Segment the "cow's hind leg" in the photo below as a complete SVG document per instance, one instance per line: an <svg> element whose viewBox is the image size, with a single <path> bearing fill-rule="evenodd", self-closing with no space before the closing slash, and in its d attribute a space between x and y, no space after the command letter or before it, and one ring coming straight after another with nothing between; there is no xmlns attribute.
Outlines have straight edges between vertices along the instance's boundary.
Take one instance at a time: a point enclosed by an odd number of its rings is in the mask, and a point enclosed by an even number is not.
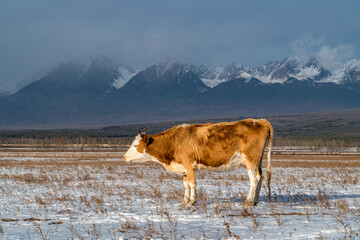
<svg viewBox="0 0 360 240"><path fill-rule="evenodd" d="M260 172L256 165L255 167L248 168L248 172L250 183L250 189L247 198L245 202L245 207L246 207L257 204L261 188L262 178L261 170L260 168Z"/></svg>
<svg viewBox="0 0 360 240"><path fill-rule="evenodd" d="M183 181L185 190L184 195L183 203L182 204L184 205L189 203L190 201L190 186L186 176L183 176Z"/></svg>
<svg viewBox="0 0 360 240"><path fill-rule="evenodd" d="M259 197L261 189L262 183L264 177L262 173L261 167L257 168L256 174L256 178L260 180L258 181L257 181L256 185L256 189L254 202L256 205L259 201Z"/></svg>

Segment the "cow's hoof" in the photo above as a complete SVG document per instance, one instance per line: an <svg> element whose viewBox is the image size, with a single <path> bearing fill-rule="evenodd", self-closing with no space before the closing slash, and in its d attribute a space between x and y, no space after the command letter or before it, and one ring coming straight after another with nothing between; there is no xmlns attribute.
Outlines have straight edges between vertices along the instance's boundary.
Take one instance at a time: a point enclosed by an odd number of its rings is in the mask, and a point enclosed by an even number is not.
<svg viewBox="0 0 360 240"><path fill-rule="evenodd" d="M182 205L187 205L189 203L190 199L188 197L184 197L183 200Z"/></svg>
<svg viewBox="0 0 360 240"><path fill-rule="evenodd" d="M252 206L256 206L256 203L251 201L245 201L244 207L247 207L245 208Z"/></svg>
<svg viewBox="0 0 360 240"><path fill-rule="evenodd" d="M192 200L187 204L190 206L194 205L196 202L196 200Z"/></svg>
<svg viewBox="0 0 360 240"><path fill-rule="evenodd" d="M190 202L189 201L183 200L184 201L180 204L182 205L186 205Z"/></svg>

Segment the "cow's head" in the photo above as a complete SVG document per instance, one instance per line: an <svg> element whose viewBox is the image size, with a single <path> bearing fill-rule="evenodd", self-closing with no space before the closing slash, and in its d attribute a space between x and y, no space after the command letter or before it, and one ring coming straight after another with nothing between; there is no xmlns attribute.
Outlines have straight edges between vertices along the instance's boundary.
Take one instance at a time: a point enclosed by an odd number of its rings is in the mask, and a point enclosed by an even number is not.
<svg viewBox="0 0 360 240"><path fill-rule="evenodd" d="M127 162L143 162L147 161L154 160L153 157L148 152L149 145L155 140L150 136L146 134L142 134L138 128L138 134L128 150L125 154L123 159Z"/></svg>

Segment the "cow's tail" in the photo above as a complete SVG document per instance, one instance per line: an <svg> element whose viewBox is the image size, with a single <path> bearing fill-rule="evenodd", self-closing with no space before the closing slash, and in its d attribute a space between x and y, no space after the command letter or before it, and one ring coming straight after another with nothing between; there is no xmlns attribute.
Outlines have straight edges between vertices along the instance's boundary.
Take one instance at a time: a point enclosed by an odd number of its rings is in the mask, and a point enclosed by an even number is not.
<svg viewBox="0 0 360 240"><path fill-rule="evenodd" d="M267 181L268 191L269 201L271 198L271 190L270 186L271 180L271 153L272 145L273 133L273 129L270 123L269 124L268 139L268 143L267 160Z"/></svg>

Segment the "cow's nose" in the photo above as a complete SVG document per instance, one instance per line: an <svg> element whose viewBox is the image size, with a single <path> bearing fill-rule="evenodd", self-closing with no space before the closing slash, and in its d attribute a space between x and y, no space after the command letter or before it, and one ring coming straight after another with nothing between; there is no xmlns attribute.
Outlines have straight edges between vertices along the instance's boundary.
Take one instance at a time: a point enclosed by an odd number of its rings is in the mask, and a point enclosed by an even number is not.
<svg viewBox="0 0 360 240"><path fill-rule="evenodd" d="M127 160L125 156L123 158L126 163L127 161Z"/></svg>

